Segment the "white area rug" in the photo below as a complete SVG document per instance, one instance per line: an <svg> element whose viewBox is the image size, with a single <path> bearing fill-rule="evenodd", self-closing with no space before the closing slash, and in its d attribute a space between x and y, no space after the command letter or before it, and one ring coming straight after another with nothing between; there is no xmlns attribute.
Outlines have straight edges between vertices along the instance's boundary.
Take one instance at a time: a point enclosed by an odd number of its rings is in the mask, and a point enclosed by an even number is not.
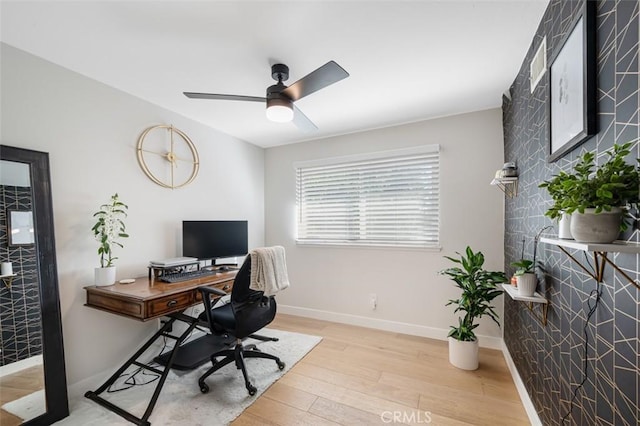
<svg viewBox="0 0 640 426"><path fill-rule="evenodd" d="M40 390L8 403L2 406L4 410L16 415L26 421L32 419L45 413L46 411L46 404L44 398L44 390Z"/></svg>
<svg viewBox="0 0 640 426"><path fill-rule="evenodd" d="M210 388L209 394L200 393L197 379L212 365L208 362L196 370L186 372L171 370L149 420L155 426L166 425L207 426L228 424L244 411L255 399L292 367L317 344L321 341L321 337L277 330L265 329L260 334L280 338L278 342L256 342L248 340L247 343L255 343L262 351L278 356L287 365L283 371L278 370L275 361L263 359L246 359L247 369L252 383L258 390L256 396L249 396L245 386L241 371L236 369L232 362L207 378L206 382ZM70 400L70 416L54 424L69 426L128 426L133 424L85 397ZM112 393L103 392L100 396L121 407L138 417L142 415L156 386L154 382L144 386L137 386L120 392ZM4 405L3 409L23 418L29 417L29 406L39 395L33 394Z"/></svg>

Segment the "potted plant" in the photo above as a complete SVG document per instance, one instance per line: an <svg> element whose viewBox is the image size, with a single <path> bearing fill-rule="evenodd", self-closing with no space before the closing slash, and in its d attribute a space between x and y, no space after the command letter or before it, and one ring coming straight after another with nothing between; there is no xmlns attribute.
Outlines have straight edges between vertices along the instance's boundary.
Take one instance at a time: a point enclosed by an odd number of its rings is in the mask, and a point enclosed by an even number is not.
<svg viewBox="0 0 640 426"><path fill-rule="evenodd" d="M475 252L468 246L464 255L456 252L461 258L444 257L461 266L453 267L440 271L440 274L448 276L462 292L458 299L451 299L446 305L456 305L455 312L464 312L464 316L459 318L458 326L451 326L451 330L448 335L449 343L449 361L455 366L462 369L473 370L478 369L478 339L474 332L478 325L477 320L486 314L499 325L498 316L490 302L502 293L497 287L497 284L508 282L504 272L491 272L483 269L484 259L482 252Z"/></svg>
<svg viewBox="0 0 640 426"><path fill-rule="evenodd" d="M534 261L524 258L516 262L511 263L511 265L517 268L514 274L517 280L518 293L522 296L533 296L537 286L537 279L534 270Z"/></svg>
<svg viewBox="0 0 640 426"><path fill-rule="evenodd" d="M553 219L560 218L563 213L571 215L570 233L578 242L610 243L616 239L621 231L627 230L627 222L633 219L629 210L640 205L640 166L635 166L626 162L625 157L630 155L631 142L620 145L615 144L612 150L607 152L608 157L606 162L596 168L594 152L584 152L574 167L574 173L569 173L562 171L549 180L542 183L538 186L547 189L552 198L553 204L545 214Z"/></svg>
<svg viewBox="0 0 640 426"><path fill-rule="evenodd" d="M100 206L100 210L92 216L98 220L92 229L95 239L99 242L98 253L100 257L100 267L95 269L95 286L102 286L111 285L115 283L116 270L113 262L118 258L113 255L113 247L118 246L122 248L123 246L118 240L129 236L126 232L125 224L123 220L127 217L127 212L128 206L120 201L117 193L110 197L109 202Z"/></svg>

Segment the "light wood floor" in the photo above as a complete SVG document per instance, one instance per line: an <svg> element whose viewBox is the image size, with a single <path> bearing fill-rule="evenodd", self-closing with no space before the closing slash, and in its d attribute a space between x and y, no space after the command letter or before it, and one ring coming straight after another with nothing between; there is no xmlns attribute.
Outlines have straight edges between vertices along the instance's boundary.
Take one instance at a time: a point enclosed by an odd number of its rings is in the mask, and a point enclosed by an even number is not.
<svg viewBox="0 0 640 426"><path fill-rule="evenodd" d="M38 365L20 371L0 378L0 406L44 388L44 374L42 365ZM5 426L15 426L23 423L22 419L12 414L0 409L0 425ZM44 406L42 409L44 414Z"/></svg>
<svg viewBox="0 0 640 426"><path fill-rule="evenodd" d="M447 342L280 314L268 327L322 336L323 341L263 394L232 423L236 426L249 425L333 425L419 424L442 425L529 425L528 419L501 352L496 350L480 349L480 368L472 372L460 370L449 364Z"/></svg>

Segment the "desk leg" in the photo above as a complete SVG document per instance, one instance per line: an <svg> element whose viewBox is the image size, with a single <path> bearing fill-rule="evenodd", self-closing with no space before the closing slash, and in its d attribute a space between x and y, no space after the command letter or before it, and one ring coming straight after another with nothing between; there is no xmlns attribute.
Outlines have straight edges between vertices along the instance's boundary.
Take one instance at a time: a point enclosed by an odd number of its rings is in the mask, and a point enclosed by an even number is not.
<svg viewBox="0 0 640 426"><path fill-rule="evenodd" d="M167 333L176 319L184 320L189 317L178 314L168 321L128 360L102 385L95 391L89 391L85 393L85 397L92 400L129 421L140 426L150 426L148 419L153 410L171 367L179 348L182 343L191 333L198 323L197 320L184 321L190 323L188 329L178 337ZM161 374L148 406L141 418L137 417L99 396L103 392L109 388L131 365L136 365L142 368ZM160 370L146 365L136 360L161 336L175 339L176 341L164 370Z"/></svg>

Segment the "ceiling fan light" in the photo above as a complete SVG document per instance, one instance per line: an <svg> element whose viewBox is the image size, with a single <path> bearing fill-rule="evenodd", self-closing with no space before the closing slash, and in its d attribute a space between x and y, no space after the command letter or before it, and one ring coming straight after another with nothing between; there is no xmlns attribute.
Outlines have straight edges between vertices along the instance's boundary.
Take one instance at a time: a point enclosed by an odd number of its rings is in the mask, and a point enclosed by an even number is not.
<svg viewBox="0 0 640 426"><path fill-rule="evenodd" d="M267 101L266 117L271 121L283 123L292 121L293 117L293 111L291 101L286 100L282 99L271 99Z"/></svg>

